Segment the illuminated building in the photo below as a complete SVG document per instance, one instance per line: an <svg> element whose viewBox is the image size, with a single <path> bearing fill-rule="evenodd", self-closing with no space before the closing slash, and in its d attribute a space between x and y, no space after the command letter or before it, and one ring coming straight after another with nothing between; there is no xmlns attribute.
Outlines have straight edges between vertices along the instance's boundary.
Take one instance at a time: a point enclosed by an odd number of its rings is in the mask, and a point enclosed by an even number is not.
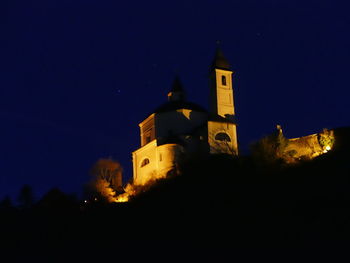
<svg viewBox="0 0 350 263"><path fill-rule="evenodd" d="M180 82L179 78L175 78L172 88L168 94L168 102L159 107L143 121L139 124L141 144L140 148L132 153L133 161L133 183L136 185L143 185L152 180L164 177L171 173L176 173L179 162L188 156L196 154L209 154L225 153L237 155L238 151L234 103L234 96L232 84L232 76L233 72L230 68L229 64L219 48L217 50L213 63L210 70L210 83L209 87L210 95L210 99L209 112L197 104L186 101L186 93Z"/></svg>

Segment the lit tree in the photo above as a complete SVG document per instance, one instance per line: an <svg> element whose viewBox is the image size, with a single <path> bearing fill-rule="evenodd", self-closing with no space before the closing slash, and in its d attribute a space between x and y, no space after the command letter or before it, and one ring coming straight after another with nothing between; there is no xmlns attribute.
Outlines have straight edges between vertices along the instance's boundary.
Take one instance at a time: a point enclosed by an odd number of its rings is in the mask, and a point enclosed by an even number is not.
<svg viewBox="0 0 350 263"><path fill-rule="evenodd" d="M91 173L93 177L92 184L93 191L102 197L107 201L111 202L111 201L115 200L116 193L120 193L123 192L122 183L122 173L123 169L119 162L112 159L99 159L96 163L91 169Z"/></svg>
<svg viewBox="0 0 350 263"><path fill-rule="evenodd" d="M96 192L103 198L107 201L110 202L112 202L116 200L116 193L107 181L102 179L97 179L94 183L94 187Z"/></svg>

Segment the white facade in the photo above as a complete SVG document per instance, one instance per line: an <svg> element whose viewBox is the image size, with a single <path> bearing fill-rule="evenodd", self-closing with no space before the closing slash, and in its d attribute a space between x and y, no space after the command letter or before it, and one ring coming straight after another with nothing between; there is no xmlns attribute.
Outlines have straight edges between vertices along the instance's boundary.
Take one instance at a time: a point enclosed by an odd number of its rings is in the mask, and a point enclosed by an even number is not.
<svg viewBox="0 0 350 263"><path fill-rule="evenodd" d="M166 144L157 146L157 141L153 139L153 141L133 152L133 183L137 185L143 185L151 181L156 179L163 178L167 175L170 170L176 169L176 161L183 152L183 147L179 145L175 144Z"/></svg>
<svg viewBox="0 0 350 263"><path fill-rule="evenodd" d="M199 112L194 110L188 109L178 109L173 111L168 112L160 113L156 115L156 133L158 138L163 138L169 136L169 132L173 135L183 135L191 133L192 130L199 126L204 124L207 120L207 114L203 112Z"/></svg>
<svg viewBox="0 0 350 263"><path fill-rule="evenodd" d="M217 153L224 153L238 155L238 148L237 139L236 126L234 123L214 121L208 121L208 141L210 149L210 153L214 154Z"/></svg>
<svg viewBox="0 0 350 263"><path fill-rule="evenodd" d="M213 101L214 105L212 105L212 111L218 115L224 118L228 116L234 116L235 112L234 111L234 107L232 81L232 71L228 70L218 69L216 67L214 72L213 72L211 77L213 78L211 82L212 87L210 88L214 90L212 99L217 101Z"/></svg>

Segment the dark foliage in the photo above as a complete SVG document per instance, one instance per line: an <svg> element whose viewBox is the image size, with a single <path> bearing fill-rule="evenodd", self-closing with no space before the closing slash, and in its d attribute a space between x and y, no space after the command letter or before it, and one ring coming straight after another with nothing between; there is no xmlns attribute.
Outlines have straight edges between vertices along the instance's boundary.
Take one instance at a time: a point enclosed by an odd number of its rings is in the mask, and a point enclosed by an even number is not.
<svg viewBox="0 0 350 263"><path fill-rule="evenodd" d="M124 256L131 261L150 253L170 253L175 256L187 250L194 251L203 249L207 251L232 250L240 248L306 248L310 251L314 248L340 249L346 247L350 242L350 164L350 154L344 137L344 146L338 144L334 150L311 161L304 162L297 165L275 169L264 169L257 165L255 159L248 156L236 158L226 155L217 155L206 158L196 158L185 162L180 169L184 174L160 181L128 203L110 204L95 202L86 203L80 202L56 189L51 190L29 211L0 209L1 217L7 219L1 230L2 238L7 240L6 246L14 248L22 247L33 249L40 246L41 251L50 254L51 249L59 248L63 251L73 250L81 258L92 260L94 255L100 260L104 258L120 258ZM344 134L349 135L348 131L340 130Z"/></svg>
<svg viewBox="0 0 350 263"><path fill-rule="evenodd" d="M9 212L15 209L12 203L12 201L10 197L6 195L4 199L0 201L0 211L3 212Z"/></svg>
<svg viewBox="0 0 350 263"><path fill-rule="evenodd" d="M31 186L27 185L24 185L21 189L18 197L19 207L22 209L27 209L31 208L34 203L34 199L33 192Z"/></svg>

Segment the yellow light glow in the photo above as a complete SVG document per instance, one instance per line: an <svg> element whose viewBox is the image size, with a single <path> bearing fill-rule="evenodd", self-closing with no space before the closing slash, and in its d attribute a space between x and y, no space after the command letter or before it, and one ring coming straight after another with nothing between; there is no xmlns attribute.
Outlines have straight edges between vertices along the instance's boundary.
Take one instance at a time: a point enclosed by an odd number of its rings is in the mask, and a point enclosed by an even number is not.
<svg viewBox="0 0 350 263"><path fill-rule="evenodd" d="M115 201L116 202L128 202L129 201L129 197L127 196L118 196Z"/></svg>
<svg viewBox="0 0 350 263"><path fill-rule="evenodd" d="M325 149L328 151L332 149L331 148L328 144Z"/></svg>

